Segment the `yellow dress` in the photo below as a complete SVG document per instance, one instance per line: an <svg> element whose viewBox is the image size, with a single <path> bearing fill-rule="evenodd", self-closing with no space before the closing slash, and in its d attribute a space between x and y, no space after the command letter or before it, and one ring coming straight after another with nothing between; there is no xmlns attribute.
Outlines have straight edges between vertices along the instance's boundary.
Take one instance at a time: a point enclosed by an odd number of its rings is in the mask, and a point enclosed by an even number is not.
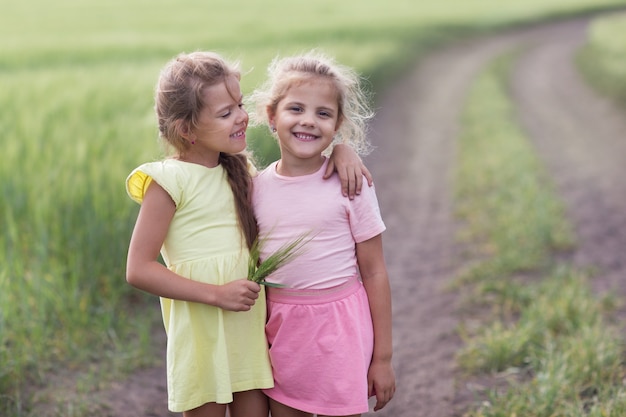
<svg viewBox="0 0 626 417"><path fill-rule="evenodd" d="M192 409L208 402L230 403L234 392L273 387L273 381L264 330L266 318L264 287L253 308L246 312L233 312L202 304L161 298L161 307L167 338L167 373L169 410L179 412ZM171 159L144 164L132 171L126 182L127 191L131 198L140 204L151 180L155 181L168 192L176 205L176 211L160 253L167 267L178 274L194 280L219 285L246 277L249 254L238 227L233 196L225 170L220 166L213 168Z"/></svg>

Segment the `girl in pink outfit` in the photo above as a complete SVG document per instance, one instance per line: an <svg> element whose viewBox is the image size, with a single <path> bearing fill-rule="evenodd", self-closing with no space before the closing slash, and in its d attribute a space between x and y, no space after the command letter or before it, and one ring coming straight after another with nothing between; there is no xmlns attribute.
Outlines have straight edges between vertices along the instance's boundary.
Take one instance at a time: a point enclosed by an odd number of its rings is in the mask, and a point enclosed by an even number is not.
<svg viewBox="0 0 626 417"><path fill-rule="evenodd" d="M266 328L275 387L264 390L270 399L272 417L310 416L356 416L368 411L368 396L376 396L375 411L381 409L395 394L395 378L392 366L391 305L390 287L384 259L381 234L385 229L373 187L364 187L360 196L352 200L341 198L337 176L326 182L323 177L328 162L325 154L334 142L350 143L353 149L366 150L365 123L371 116L356 73L321 55L309 54L274 61L270 67L270 79L265 87L254 94L252 99L257 105L257 118L266 123L277 137L282 157L254 178L253 201L261 238L265 239L261 259L303 234L310 234L304 250L293 260L266 279L284 287L267 289L268 317Z"/></svg>

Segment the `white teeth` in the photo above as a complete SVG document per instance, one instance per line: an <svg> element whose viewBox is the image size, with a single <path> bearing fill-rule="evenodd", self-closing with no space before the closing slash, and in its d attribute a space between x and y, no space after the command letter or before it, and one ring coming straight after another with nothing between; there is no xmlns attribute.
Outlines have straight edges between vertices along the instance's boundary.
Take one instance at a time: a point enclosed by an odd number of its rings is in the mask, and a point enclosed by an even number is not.
<svg viewBox="0 0 626 417"><path fill-rule="evenodd" d="M312 135L308 135L300 133L295 133L294 135L298 138L304 140L314 140L316 137Z"/></svg>

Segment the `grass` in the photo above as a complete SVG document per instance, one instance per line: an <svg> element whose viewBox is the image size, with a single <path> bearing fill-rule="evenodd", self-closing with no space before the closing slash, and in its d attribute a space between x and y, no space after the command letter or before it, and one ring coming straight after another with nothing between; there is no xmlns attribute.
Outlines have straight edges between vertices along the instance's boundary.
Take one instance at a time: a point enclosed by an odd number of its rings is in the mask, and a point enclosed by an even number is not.
<svg viewBox="0 0 626 417"><path fill-rule="evenodd" d="M458 285L471 293L466 302L467 311L475 311L477 316L465 320L460 330L466 344L458 355L458 362L469 375L491 375L494 388L475 394L483 399L480 406L467 412L465 417L622 416L626 411L626 389L622 382L626 373L624 344L618 330L611 325L608 319L615 301L609 296L599 297L591 291L586 273L558 260L559 254L576 243L563 214L562 208L543 169L515 121L506 87L507 70L513 57L503 57L480 75L470 93L464 116L464 126L460 141L457 202L460 218L464 223L462 238L468 245L468 259L479 259L458 278Z"/></svg>
<svg viewBox="0 0 626 417"><path fill-rule="evenodd" d="M3 161L0 165L0 316L0 416L27 416L33 407L32 392L42 390L53 375L65 369L79 374L78 379L105 381L153 362L151 335L160 318L153 308L156 300L131 289L124 281L126 249L138 207L125 196L123 181L130 170L142 162L160 157L152 108L153 87L160 69L175 53L200 49L213 49L232 59L241 59L244 71L243 90L247 93L265 77L264 68L274 56L319 47L368 75L376 91L422 53L455 37L597 7L624 5L624 1L606 0L477 0L467 4L430 0L415 5L414 1L371 2L322 0L307 5L304 12L300 3L274 0L242 2L189 0L170 2L140 0L97 2L91 0L28 1L5 1L0 16L0 124ZM275 144L258 130L250 133L254 150L267 162L276 158ZM63 409L85 410L80 398ZM306 12L306 19L292 18Z"/></svg>
<svg viewBox="0 0 626 417"><path fill-rule="evenodd" d="M594 86L604 95L615 98L626 109L626 67L624 63L626 59L626 12L614 16L596 19L590 27L586 45L581 50L577 58L580 69L590 82Z"/></svg>
<svg viewBox="0 0 626 417"><path fill-rule="evenodd" d="M461 142L462 151L471 147L480 148L484 152L465 152L459 163L459 179L457 208L458 214L470 224L465 234L460 236L462 240L473 243L474 258L483 259L463 273L462 279L469 282L479 279L494 286L503 273L513 272L522 273L550 263L554 251L566 250L572 246L573 240L569 225L562 220L562 208L560 202L553 197L553 192L544 186L547 176L533 153L530 145L512 122L511 117L494 117L494 114L508 115L511 111L509 102L501 97L501 82L493 76L481 78L475 88L480 91L479 105L468 104L464 117L464 132Z"/></svg>

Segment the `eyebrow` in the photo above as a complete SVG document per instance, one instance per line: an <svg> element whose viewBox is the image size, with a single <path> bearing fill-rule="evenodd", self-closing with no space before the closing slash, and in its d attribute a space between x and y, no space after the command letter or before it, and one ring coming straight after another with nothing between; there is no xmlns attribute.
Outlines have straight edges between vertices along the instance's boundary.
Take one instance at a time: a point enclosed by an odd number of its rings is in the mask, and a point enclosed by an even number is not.
<svg viewBox="0 0 626 417"><path fill-rule="evenodd" d="M233 99L235 102L234 104L232 103L216 109L214 113L219 114L227 110L229 110L233 108L234 106L238 106L243 100L243 93L238 100L235 100L234 96Z"/></svg>
<svg viewBox="0 0 626 417"><path fill-rule="evenodd" d="M338 111L338 109L334 109L329 107L321 106L317 107L316 106L316 110L324 110L332 113ZM285 105L286 107L294 105L305 107L305 104L301 102L297 101L286 102Z"/></svg>

